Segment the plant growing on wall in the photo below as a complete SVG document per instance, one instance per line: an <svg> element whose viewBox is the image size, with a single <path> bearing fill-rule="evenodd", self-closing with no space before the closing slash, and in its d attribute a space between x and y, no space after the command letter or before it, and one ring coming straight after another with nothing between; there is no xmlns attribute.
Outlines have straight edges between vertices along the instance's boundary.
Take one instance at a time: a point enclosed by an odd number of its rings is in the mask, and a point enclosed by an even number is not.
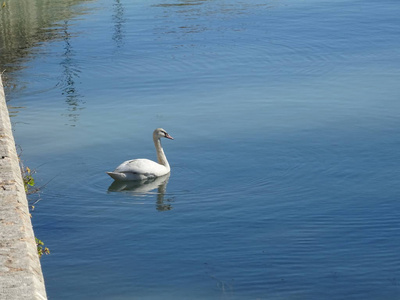
<svg viewBox="0 0 400 300"><path fill-rule="evenodd" d="M25 191L27 195L27 196L38 192L39 190L40 189L35 187L35 182L33 177L34 171L27 167L24 167L21 162L20 165ZM37 247L37 251L40 259L44 254L46 255L50 254L50 252L49 248L45 247L44 243L39 239L36 236L35 239ZM34 205L29 206L31 213L34 209ZM32 213L31 216L32 218Z"/></svg>
<svg viewBox="0 0 400 300"><path fill-rule="evenodd" d="M50 254L50 250L46 247L45 247L43 242L37 238L35 236L36 246L37 244L37 249L39 257L40 259L44 253L45 254L47 255Z"/></svg>

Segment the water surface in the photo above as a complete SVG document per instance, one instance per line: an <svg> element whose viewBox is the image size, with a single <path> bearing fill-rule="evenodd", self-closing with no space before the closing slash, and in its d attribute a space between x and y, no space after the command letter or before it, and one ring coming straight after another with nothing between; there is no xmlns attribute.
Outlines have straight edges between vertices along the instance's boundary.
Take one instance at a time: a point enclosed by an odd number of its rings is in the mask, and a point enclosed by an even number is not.
<svg viewBox="0 0 400 300"><path fill-rule="evenodd" d="M399 127L400 5L393 1L217 1L103 1L79 3L73 10L85 12L48 26L57 32L59 38L34 45L34 57L22 61L12 74L25 89L8 89L9 104L12 108L16 140L23 150L24 163L37 171L35 178L39 185L44 185L33 213L35 232L53 252L42 260L49 299L397 299L399 294L400 263L399 220ZM105 173L126 159L140 157L156 159L150 133L157 127L164 127L175 139L162 142L172 168L171 176L150 192L137 191L138 186L116 187Z"/></svg>

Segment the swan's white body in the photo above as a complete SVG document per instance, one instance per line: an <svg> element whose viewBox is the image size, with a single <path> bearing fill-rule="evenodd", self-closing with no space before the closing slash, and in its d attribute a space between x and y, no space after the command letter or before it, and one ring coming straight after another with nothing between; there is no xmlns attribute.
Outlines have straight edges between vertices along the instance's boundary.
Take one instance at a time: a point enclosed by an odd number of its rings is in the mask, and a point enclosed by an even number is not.
<svg viewBox="0 0 400 300"><path fill-rule="evenodd" d="M174 139L162 128L157 128L153 133L153 139L157 154L157 158L158 162L155 162L148 159L138 159L130 160L126 161L121 164L112 172L108 172L106 173L115 180L124 181L139 180L143 180L151 178L159 177L170 173L170 167L162 147L161 144L160 138L163 137L170 139Z"/></svg>

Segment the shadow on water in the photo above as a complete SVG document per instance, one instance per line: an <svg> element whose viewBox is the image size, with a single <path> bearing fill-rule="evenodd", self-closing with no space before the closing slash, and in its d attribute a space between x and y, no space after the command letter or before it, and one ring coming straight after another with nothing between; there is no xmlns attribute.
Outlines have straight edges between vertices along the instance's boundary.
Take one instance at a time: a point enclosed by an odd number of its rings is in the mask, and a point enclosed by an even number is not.
<svg viewBox="0 0 400 300"><path fill-rule="evenodd" d="M141 181L114 181L107 190L110 192L124 192L129 194L133 196L137 196L153 194L157 194L156 207L157 211L167 211L172 209L172 204L171 206L172 199L166 197L166 188L171 174L167 174L167 175L160 177L150 179ZM151 192L157 189L157 192Z"/></svg>

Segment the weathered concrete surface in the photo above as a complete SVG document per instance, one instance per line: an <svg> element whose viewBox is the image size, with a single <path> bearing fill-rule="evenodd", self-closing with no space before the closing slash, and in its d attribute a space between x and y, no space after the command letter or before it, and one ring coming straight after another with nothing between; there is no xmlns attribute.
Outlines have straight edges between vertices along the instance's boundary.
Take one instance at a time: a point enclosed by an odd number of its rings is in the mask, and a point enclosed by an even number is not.
<svg viewBox="0 0 400 300"><path fill-rule="evenodd" d="M47 299L43 277L35 241L29 212L28 205L21 174L7 107L5 99L2 81L0 76L0 299L14 300L12 299L32 299Z"/></svg>

